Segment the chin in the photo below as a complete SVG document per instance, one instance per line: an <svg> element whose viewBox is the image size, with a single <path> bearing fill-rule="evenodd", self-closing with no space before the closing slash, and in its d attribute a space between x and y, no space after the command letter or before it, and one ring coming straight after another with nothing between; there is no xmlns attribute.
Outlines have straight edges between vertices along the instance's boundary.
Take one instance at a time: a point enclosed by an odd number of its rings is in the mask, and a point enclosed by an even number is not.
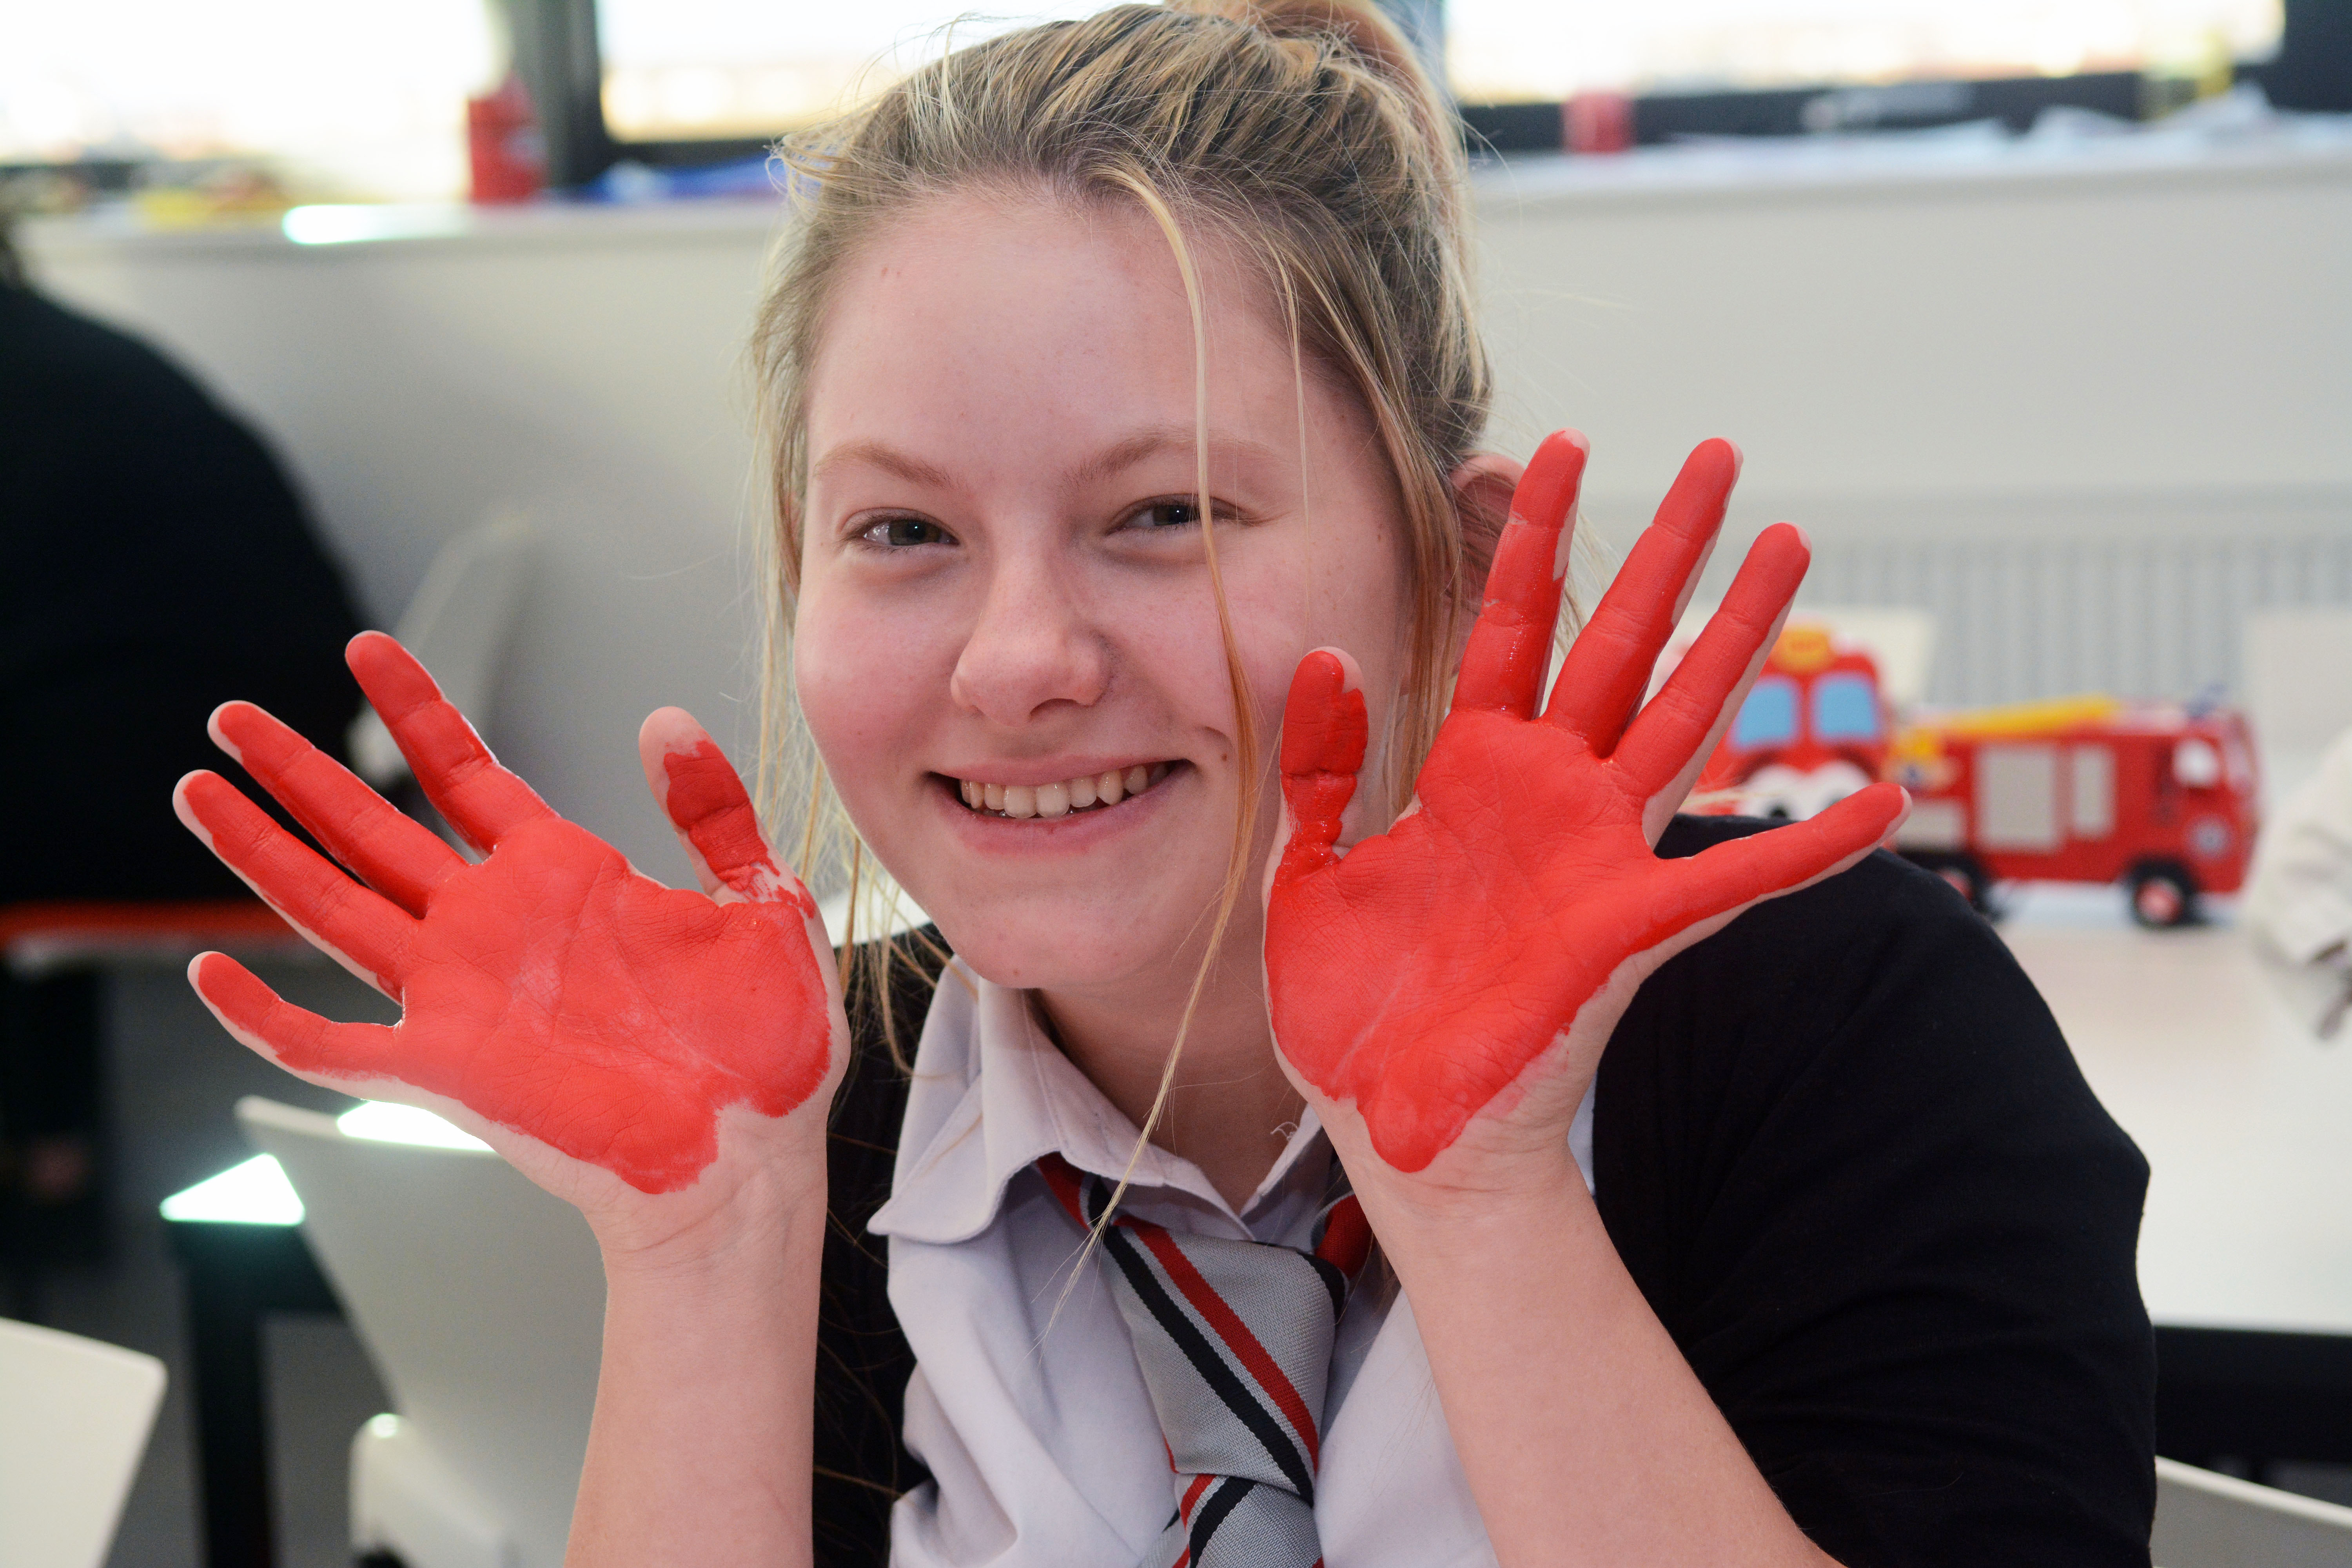
<svg viewBox="0 0 2352 1568"><path fill-rule="evenodd" d="M1000 986L1074 993L1135 984L1154 992L1176 977L1188 982L1198 957L1197 943L1211 926L1217 889L1213 887L1181 894L1140 889L1115 900L1069 896L996 896L967 902L943 893L939 904L924 904L947 942L973 973ZM1202 909L1212 911L1196 919L1168 919L1165 910Z"/></svg>
<svg viewBox="0 0 2352 1568"><path fill-rule="evenodd" d="M963 920L932 911L944 938L967 966L982 978L1002 986L1054 991L1090 990L1128 981L1144 971L1163 967L1181 934L1173 932L1163 945L1112 935L1090 920L1015 921L1002 913Z"/></svg>

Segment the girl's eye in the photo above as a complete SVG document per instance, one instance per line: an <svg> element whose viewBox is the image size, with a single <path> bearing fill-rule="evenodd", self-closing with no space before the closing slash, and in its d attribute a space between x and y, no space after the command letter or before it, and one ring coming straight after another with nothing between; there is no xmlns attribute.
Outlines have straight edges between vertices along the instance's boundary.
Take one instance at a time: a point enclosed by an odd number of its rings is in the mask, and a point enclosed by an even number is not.
<svg viewBox="0 0 2352 1568"><path fill-rule="evenodd" d="M899 516L878 521L866 528L857 536L863 542L887 549L901 549L951 542L945 530L936 523L919 517Z"/></svg>
<svg viewBox="0 0 2352 1568"><path fill-rule="evenodd" d="M1193 527L1199 522L1200 515L1197 502L1191 500L1165 500L1149 503L1130 515L1129 521L1131 525L1149 531Z"/></svg>

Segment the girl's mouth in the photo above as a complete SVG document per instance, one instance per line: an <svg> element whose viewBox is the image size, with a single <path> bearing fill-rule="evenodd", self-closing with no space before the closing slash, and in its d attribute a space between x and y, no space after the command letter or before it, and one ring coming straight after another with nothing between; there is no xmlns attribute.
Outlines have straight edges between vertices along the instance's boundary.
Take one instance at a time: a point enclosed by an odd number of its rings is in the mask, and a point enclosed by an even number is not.
<svg viewBox="0 0 2352 1568"><path fill-rule="evenodd" d="M1012 820L1058 819L1107 807L1159 785L1180 763L1159 762L1035 785L987 784L971 780L948 779L966 806L980 815Z"/></svg>

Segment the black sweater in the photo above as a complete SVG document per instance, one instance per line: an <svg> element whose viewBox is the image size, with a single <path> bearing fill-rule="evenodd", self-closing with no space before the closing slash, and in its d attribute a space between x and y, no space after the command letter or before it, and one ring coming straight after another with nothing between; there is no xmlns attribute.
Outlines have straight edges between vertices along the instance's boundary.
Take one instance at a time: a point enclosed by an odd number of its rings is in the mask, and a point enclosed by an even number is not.
<svg viewBox="0 0 2352 1568"><path fill-rule="evenodd" d="M1984 1563L2147 1567L2153 1502L2153 1340L2134 1273L2146 1163L2090 1093L2047 1009L1998 938L1943 882L1883 853L1812 889L1763 904L1668 963L1641 989L1605 1052L1596 1092L1593 1146L1597 1205L1629 1272L1796 1521L1845 1568ZM818 1555L826 1564L884 1563L890 1499L923 1478L897 1432L911 1358L886 1300L882 1243L862 1228L887 1195L906 1090L869 1014L856 1018L860 1054L836 1108L818 1389ZM1677 817L1659 853L1685 856L1759 824ZM915 974L895 987L895 1023L909 1050L929 992Z"/></svg>

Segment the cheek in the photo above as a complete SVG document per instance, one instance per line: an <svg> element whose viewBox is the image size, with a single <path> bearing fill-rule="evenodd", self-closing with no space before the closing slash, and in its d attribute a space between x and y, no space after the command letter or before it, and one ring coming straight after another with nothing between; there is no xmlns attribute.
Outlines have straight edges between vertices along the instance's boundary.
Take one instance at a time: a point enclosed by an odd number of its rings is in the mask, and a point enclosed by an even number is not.
<svg viewBox="0 0 2352 1568"><path fill-rule="evenodd" d="M888 616L821 593L804 595L793 629L793 676L795 695L828 773L844 788L885 768L912 729L919 727L930 702L926 688L934 684L944 700L944 679L928 682L919 626L902 626Z"/></svg>

